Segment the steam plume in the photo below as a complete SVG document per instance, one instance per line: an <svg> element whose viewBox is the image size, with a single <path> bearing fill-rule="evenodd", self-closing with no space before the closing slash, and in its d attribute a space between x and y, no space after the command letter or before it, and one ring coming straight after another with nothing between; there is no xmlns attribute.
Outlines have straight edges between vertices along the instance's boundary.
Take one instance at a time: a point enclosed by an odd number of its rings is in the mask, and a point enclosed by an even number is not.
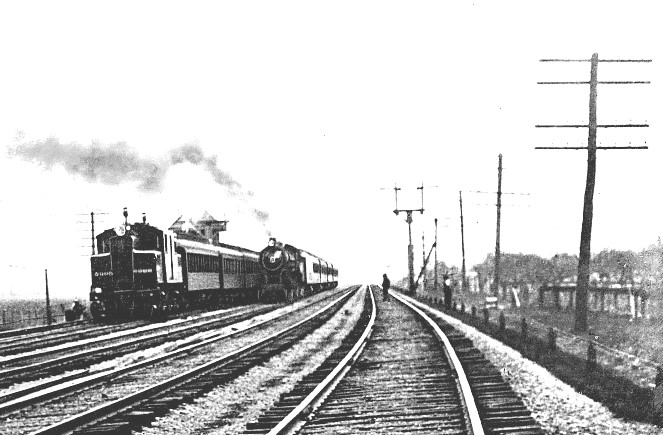
<svg viewBox="0 0 663 435"><path fill-rule="evenodd" d="M167 171L173 166L184 163L189 163L203 168L211 174L216 183L226 188L231 196L244 200L248 197L253 196L252 192L243 190L240 184L218 166L217 157L206 155L199 145L194 143L186 144L171 150L169 154L160 158L151 158L141 156L124 142L119 142L105 146L95 142L88 146L84 146L77 143L62 143L56 138L50 137L45 140L22 143L10 148L10 155L41 164L49 169L56 165L64 167L67 172L80 176L89 182L115 185L127 182L137 182L140 190L148 192L161 192ZM266 223L269 217L268 212L251 208L252 213L259 222Z"/></svg>

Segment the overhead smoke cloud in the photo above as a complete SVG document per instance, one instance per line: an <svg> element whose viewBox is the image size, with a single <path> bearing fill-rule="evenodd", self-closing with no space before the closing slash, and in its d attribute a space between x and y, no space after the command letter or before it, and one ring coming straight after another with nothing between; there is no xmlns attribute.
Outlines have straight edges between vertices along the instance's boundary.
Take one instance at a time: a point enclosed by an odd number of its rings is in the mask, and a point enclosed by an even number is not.
<svg viewBox="0 0 663 435"><path fill-rule="evenodd" d="M141 156L124 142L105 145L94 143L86 147L77 143L61 143L57 138L51 137L45 140L22 143L9 149L10 155L29 161L36 162L50 169L54 166L63 166L69 173L83 177L86 181L114 185L129 182L138 182L139 189L146 192L161 192L168 170L173 166L184 163L189 163L203 168L211 174L216 183L226 188L231 196L242 199L253 196L252 192L243 190L240 184L218 166L217 157L206 155L198 144L186 144L171 150L168 155L158 158L152 158ZM266 223L269 217L268 212L251 208L252 213L259 222Z"/></svg>

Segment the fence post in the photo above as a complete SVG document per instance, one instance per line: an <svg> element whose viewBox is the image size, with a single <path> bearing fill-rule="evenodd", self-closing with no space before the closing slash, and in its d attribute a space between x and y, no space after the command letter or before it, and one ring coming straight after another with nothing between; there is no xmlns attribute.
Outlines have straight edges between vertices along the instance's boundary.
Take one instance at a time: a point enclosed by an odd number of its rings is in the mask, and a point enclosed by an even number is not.
<svg viewBox="0 0 663 435"><path fill-rule="evenodd" d="M588 346L586 368L587 372L591 374L596 368L597 364L597 358L596 349L593 341L590 341ZM658 378L658 373L657 376Z"/></svg>
<svg viewBox="0 0 663 435"><path fill-rule="evenodd" d="M553 327L550 327L548 331L548 340L549 350L553 350L552 351L556 350L556 343L557 333L554 329Z"/></svg>
<svg viewBox="0 0 663 435"><path fill-rule="evenodd" d="M522 317L521 322L521 328L522 338L523 340L527 338L528 328L528 326L527 321L525 317Z"/></svg>

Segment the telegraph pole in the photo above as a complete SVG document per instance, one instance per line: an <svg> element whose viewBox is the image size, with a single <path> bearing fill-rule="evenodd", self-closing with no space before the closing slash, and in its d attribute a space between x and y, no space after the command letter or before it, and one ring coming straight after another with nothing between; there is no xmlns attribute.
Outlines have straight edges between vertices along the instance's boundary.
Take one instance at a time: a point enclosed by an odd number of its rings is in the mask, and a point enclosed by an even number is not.
<svg viewBox="0 0 663 435"><path fill-rule="evenodd" d="M608 81L604 82L598 81L598 62L651 62L651 60L600 60L595 52L590 59L590 82L538 82L538 84L589 84L590 91L589 100L589 120L588 125L536 125L537 128L588 128L588 147L538 147L534 149L588 149L587 175L584 198L579 255L578 272L576 292L576 311L574 328L576 332L586 332L588 328L588 294L591 254L591 235L593 215L593 198L595 185L596 167L596 149L648 149L648 146L628 147L597 147L597 131L599 127L612 128L639 127L648 127L648 124L597 125L597 84L649 84L649 81ZM588 62L585 60L542 59L541 62Z"/></svg>
<svg viewBox="0 0 663 435"><path fill-rule="evenodd" d="M422 263L424 272L423 277L422 283L422 287L424 290L426 289L427 279L425 271L426 271L426 261L425 240L425 234L426 233L422 232Z"/></svg>
<svg viewBox="0 0 663 435"><path fill-rule="evenodd" d="M437 228L438 219L436 218L434 219L435 227L435 251L434 278L434 290L435 294L437 294L438 286L438 270L437 272L438 266L437 246L438 238L438 232L437 234L438 226Z"/></svg>
<svg viewBox="0 0 663 435"><path fill-rule="evenodd" d="M500 273L500 231L501 209L501 199L502 191L501 193L502 170L502 154L499 154L498 175L497 205L496 234L495 259L494 297L499 295Z"/></svg>
<svg viewBox="0 0 663 435"><path fill-rule="evenodd" d="M462 278L461 287L462 291L466 291L466 269L465 254L464 231L463 210L462 195L462 191L459 191L460 209L461 236L462 256L462 270L461 268Z"/></svg>
<svg viewBox="0 0 663 435"><path fill-rule="evenodd" d="M91 217L91 239L92 255L94 255L96 254L95 249L95 238L94 219L94 212L92 212L90 213Z"/></svg>
<svg viewBox="0 0 663 435"><path fill-rule="evenodd" d="M50 299L48 281L48 271L49 270L45 269L45 287L46 305L46 309L47 325L51 325L52 323L52 313L50 303Z"/></svg>

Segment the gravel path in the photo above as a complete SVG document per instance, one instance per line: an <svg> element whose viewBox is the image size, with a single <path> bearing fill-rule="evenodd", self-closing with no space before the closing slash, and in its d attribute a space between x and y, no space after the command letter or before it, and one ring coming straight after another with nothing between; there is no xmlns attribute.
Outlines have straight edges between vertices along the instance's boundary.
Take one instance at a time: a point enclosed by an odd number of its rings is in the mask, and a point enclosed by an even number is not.
<svg viewBox="0 0 663 435"><path fill-rule="evenodd" d="M643 423L626 421L616 417L603 405L575 391L572 387L558 379L545 369L530 360L523 358L520 353L471 327L437 310L433 310L435 314L464 333L493 364L500 369L504 378L509 381L515 391L522 397L525 404L532 412L533 417L551 434L607 434L624 435L659 434L663 433L663 428Z"/></svg>
<svg viewBox="0 0 663 435"><path fill-rule="evenodd" d="M270 359L266 364L254 368L235 380L214 390L190 404L183 405L152 423L151 427L143 429L142 434L175 434L179 435L192 434L208 434L221 435L241 432L249 421L253 421L265 410L277 402L281 394L288 392L305 376L315 370L339 345L358 320L362 310L365 293L362 289L347 302L333 318L315 332L284 353Z"/></svg>

